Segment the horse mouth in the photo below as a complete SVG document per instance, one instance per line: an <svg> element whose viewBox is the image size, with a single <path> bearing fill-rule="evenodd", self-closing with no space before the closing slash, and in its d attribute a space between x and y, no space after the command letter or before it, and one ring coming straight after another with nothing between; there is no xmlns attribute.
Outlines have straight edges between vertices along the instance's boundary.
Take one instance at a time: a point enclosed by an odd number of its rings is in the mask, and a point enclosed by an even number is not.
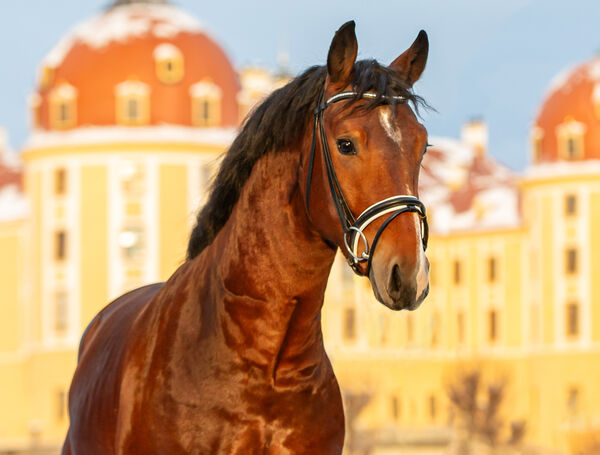
<svg viewBox="0 0 600 455"><path fill-rule="evenodd" d="M413 311L417 309L428 295L430 287L428 283L427 286L417 298L415 289L405 288L399 293L386 289L385 295L382 294L377 285L377 282L374 278L372 271L370 272L369 278L375 298L383 305L394 311L406 310Z"/></svg>

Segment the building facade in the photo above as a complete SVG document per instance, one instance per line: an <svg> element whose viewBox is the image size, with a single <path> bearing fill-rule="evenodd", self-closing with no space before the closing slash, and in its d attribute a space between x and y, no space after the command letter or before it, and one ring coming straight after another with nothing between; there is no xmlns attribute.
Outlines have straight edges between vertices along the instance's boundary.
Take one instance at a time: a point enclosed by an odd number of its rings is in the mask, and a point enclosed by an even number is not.
<svg viewBox="0 0 600 455"><path fill-rule="evenodd" d="M111 299L142 284L164 280L184 261L188 234L219 158L234 138L240 122L257 102L287 79L285 74L274 76L257 67L237 73L222 50L193 17L164 1L117 0L101 14L76 26L49 53L40 66L38 82L29 100L33 131L19 157L0 140L0 290L0 453L57 452L69 423L65 405L81 333L93 316ZM341 259L336 261L327 294L323 322L327 346L345 395L352 435L374 444L378 453L418 453L419 447L440 451L454 436L446 388L460 370L478 367L489 377L507 377L506 418L526 420L528 444L569 452L573 435L596 429L600 419L600 285L591 272L600 268L600 99L597 95L598 60L575 68L554 85L532 129L532 165L519 177L486 155L487 129L481 120L466 124L460 140L433 137L421 176L421 194L429 209L432 234L428 254L431 264L431 294L416 312L394 313L375 302L367 281L356 278ZM351 416L350 400L358 398L361 404Z"/></svg>

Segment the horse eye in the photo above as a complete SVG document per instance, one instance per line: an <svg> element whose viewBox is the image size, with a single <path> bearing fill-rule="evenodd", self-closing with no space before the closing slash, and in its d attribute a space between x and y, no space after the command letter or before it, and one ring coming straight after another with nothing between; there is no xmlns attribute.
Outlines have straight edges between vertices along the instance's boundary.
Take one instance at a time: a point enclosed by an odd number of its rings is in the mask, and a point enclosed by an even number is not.
<svg viewBox="0 0 600 455"><path fill-rule="evenodd" d="M337 142L337 146L340 153L344 155L356 155L356 151L353 144L350 140L346 139L338 139Z"/></svg>

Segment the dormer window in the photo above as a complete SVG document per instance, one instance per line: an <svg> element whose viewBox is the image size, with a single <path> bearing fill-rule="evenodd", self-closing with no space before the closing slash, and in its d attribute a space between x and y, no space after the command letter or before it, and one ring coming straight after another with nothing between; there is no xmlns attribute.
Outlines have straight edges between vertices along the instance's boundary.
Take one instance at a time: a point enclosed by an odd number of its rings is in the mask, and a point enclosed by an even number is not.
<svg viewBox="0 0 600 455"><path fill-rule="evenodd" d="M117 85L116 90L116 120L118 124L129 126L138 126L148 124L150 119L150 110L149 101L150 89L147 84L140 81L130 80Z"/></svg>
<svg viewBox="0 0 600 455"><path fill-rule="evenodd" d="M168 43L164 43L157 46L154 51L153 54L155 61L156 74L160 82L167 84L175 84L181 81L184 75L184 61L182 52L174 45Z"/></svg>
<svg viewBox="0 0 600 455"><path fill-rule="evenodd" d="M77 115L76 105L77 99L77 89L71 85L65 82L53 89L49 97L50 109L50 125L52 129L56 129L63 130L72 128L76 125Z"/></svg>
<svg viewBox="0 0 600 455"><path fill-rule="evenodd" d="M42 101L41 97L38 93L34 93L30 96L29 101L31 120L32 127L35 129L39 129L41 125L41 107Z"/></svg>
<svg viewBox="0 0 600 455"><path fill-rule="evenodd" d="M565 122L558 126L556 130L557 136L558 154L562 159L570 161L581 159L584 154L584 135L587 127L582 123L576 121L572 118L567 118Z"/></svg>
<svg viewBox="0 0 600 455"><path fill-rule="evenodd" d="M542 151L543 131L540 127L535 127L532 132L531 137L532 155L532 159L533 163L539 163L542 159Z"/></svg>
<svg viewBox="0 0 600 455"><path fill-rule="evenodd" d="M218 125L221 121L221 105L222 91L217 85L209 81L201 81L191 86L190 90L190 94L192 98L192 124L195 126L201 126L205 127Z"/></svg>
<svg viewBox="0 0 600 455"><path fill-rule="evenodd" d="M41 91L48 89L52 83L54 76L54 68L45 64L41 69L39 75L39 87Z"/></svg>

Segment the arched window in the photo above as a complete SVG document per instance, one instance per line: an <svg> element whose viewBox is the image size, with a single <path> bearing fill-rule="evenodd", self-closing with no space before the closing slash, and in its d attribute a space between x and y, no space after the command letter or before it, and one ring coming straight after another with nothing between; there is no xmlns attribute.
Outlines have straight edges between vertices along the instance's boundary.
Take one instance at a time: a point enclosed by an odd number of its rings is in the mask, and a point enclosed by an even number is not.
<svg viewBox="0 0 600 455"><path fill-rule="evenodd" d="M215 84L209 81L201 81L191 86L190 90L190 94L192 98L192 124L196 126L215 126L221 123L221 108L222 90Z"/></svg>
<svg viewBox="0 0 600 455"><path fill-rule="evenodd" d="M587 127L582 123L576 121L572 118L567 118L565 122L558 126L556 130L557 135L558 153L559 157L568 161L581 159L584 154L584 135Z"/></svg>
<svg viewBox="0 0 600 455"><path fill-rule="evenodd" d="M77 89L71 85L65 82L53 89L49 96L50 110L50 124L51 128L61 130L73 128L76 124L77 118Z"/></svg>
<svg viewBox="0 0 600 455"><path fill-rule="evenodd" d="M129 126L139 126L148 124L150 119L150 109L149 104L150 89L147 84L140 81L131 80L118 84L115 90L116 94L116 120L118 124Z"/></svg>
<svg viewBox="0 0 600 455"><path fill-rule="evenodd" d="M156 74L160 82L167 84L175 84L181 81L184 75L184 61L182 52L174 45L168 43L164 43L157 46L154 51L153 54L155 61Z"/></svg>

